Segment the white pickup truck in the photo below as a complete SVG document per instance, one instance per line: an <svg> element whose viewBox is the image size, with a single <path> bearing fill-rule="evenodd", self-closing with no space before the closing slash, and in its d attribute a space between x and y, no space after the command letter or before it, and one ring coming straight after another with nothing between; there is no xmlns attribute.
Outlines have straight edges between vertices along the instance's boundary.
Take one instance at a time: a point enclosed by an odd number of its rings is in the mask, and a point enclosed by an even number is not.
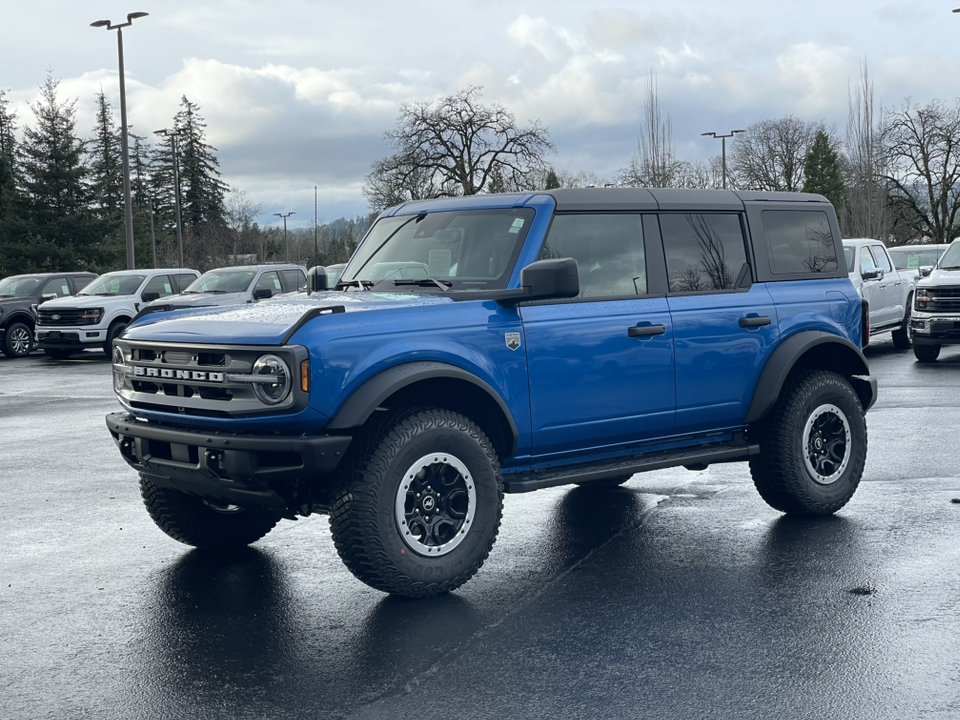
<svg viewBox="0 0 960 720"><path fill-rule="evenodd" d="M912 331L910 327L911 309L916 288L918 272L914 270L900 272L894 266L883 243L872 238L843 239L844 252L849 276L859 294L869 302L869 330L871 336L890 331L895 348L908 350L912 344Z"/></svg>

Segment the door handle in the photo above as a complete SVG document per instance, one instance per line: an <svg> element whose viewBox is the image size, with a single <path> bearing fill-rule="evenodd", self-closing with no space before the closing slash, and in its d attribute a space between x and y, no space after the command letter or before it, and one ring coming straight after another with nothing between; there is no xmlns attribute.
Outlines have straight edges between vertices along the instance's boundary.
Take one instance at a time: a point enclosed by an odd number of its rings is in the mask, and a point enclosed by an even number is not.
<svg viewBox="0 0 960 720"><path fill-rule="evenodd" d="M645 337L663 335L666 331L665 326L661 325L649 325L647 326L633 326L628 329L628 336L632 338L641 337Z"/></svg>
<svg viewBox="0 0 960 720"><path fill-rule="evenodd" d="M741 328L767 326L771 324L771 318L766 316L761 317L744 317L739 319L739 325Z"/></svg>

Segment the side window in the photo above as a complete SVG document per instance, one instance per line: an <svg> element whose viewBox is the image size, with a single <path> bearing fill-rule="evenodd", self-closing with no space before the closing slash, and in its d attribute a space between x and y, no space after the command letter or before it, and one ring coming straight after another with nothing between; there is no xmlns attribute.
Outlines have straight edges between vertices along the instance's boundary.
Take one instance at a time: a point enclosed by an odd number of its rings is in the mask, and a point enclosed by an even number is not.
<svg viewBox="0 0 960 720"><path fill-rule="evenodd" d="M53 278L48 280L41 291L40 295L55 294L59 297L62 297L71 295L69 284L66 278Z"/></svg>
<svg viewBox="0 0 960 720"><path fill-rule="evenodd" d="M580 283L580 297L638 296L647 293L647 281L641 215L603 214L575 215L560 214L555 217L541 252L540 259L573 257L578 263Z"/></svg>
<svg viewBox="0 0 960 720"><path fill-rule="evenodd" d="M835 273L839 268L834 239L826 213L819 211L763 211L762 218L769 260L770 272L774 274L790 274Z"/></svg>
<svg viewBox="0 0 960 720"><path fill-rule="evenodd" d="M860 248L860 269L861 273L868 271L877 270L877 265L873 256L866 245Z"/></svg>
<svg viewBox="0 0 960 720"><path fill-rule="evenodd" d="M670 292L707 292L734 288L746 263L745 241L740 216L731 213L713 214L661 214L660 219L668 277L668 288Z"/></svg>
<svg viewBox="0 0 960 720"><path fill-rule="evenodd" d="M72 278L73 288L73 294L77 293L89 284L93 282L97 277L90 275L88 276L75 276Z"/></svg>
<svg viewBox="0 0 960 720"><path fill-rule="evenodd" d="M887 273L891 272L892 268L886 252L882 247L876 246L869 246L876 262L877 267Z"/></svg>
<svg viewBox="0 0 960 720"><path fill-rule="evenodd" d="M174 290L175 293L180 293L198 277L197 275L189 274L178 274L173 276L174 284L175 285Z"/></svg>
<svg viewBox="0 0 960 720"><path fill-rule="evenodd" d="M143 290L142 294L147 293L157 293L162 297L173 294L173 289L170 277L165 274L160 276L155 276L149 280Z"/></svg>
<svg viewBox="0 0 960 720"><path fill-rule="evenodd" d="M289 270L284 270L280 271L281 279L285 292L293 292L306 287L306 277L304 272L299 269L293 269Z"/></svg>
<svg viewBox="0 0 960 720"><path fill-rule="evenodd" d="M254 290L259 290L266 289L270 290L273 295L282 291L279 278L277 272L271 271L262 274L256 283Z"/></svg>

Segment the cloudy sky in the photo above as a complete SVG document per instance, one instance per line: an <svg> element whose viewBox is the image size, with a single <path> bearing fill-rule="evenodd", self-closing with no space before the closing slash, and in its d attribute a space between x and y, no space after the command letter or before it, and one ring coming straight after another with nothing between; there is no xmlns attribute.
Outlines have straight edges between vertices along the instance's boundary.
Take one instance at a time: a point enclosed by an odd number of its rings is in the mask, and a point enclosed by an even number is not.
<svg viewBox="0 0 960 720"><path fill-rule="evenodd" d="M840 0L781 3L768 0L635 0L621 3L608 0L353 0L163 0L34 0L6 5L0 26L0 87L8 90L23 125L34 120L29 107L49 71L61 81L61 99L76 98L79 130L85 135L93 126L95 94L102 88L119 108L116 33L88 27L95 19L122 21L128 12L150 12L124 31L128 119L134 132L145 134L169 125L183 95L198 105L208 124L208 141L217 147L224 180L263 205L262 224L278 221L270 213L294 211L291 227L313 225L315 185L319 187L320 222L367 212L361 189L372 162L390 152L382 133L394 126L400 104L443 97L469 85L483 86L483 102L506 105L521 125L539 118L558 150L549 160L559 171L587 171L611 180L635 153L648 73L656 73L661 111L670 115L678 158L696 160L719 154L720 142L700 136L791 114L805 120L824 120L844 133L850 91L867 61L877 103L889 106L940 99L952 104L960 94L960 14L950 13L960 0L900 2Z"/></svg>

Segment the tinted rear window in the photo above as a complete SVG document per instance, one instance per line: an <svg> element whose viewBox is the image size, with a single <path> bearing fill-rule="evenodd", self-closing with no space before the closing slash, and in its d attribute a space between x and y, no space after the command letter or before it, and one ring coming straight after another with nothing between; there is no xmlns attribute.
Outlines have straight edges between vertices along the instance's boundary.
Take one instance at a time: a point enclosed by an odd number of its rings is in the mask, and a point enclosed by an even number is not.
<svg viewBox="0 0 960 720"><path fill-rule="evenodd" d="M763 223L768 252L770 272L777 275L800 274L834 273L839 269L835 243L826 213L818 211L770 211L762 212Z"/></svg>

